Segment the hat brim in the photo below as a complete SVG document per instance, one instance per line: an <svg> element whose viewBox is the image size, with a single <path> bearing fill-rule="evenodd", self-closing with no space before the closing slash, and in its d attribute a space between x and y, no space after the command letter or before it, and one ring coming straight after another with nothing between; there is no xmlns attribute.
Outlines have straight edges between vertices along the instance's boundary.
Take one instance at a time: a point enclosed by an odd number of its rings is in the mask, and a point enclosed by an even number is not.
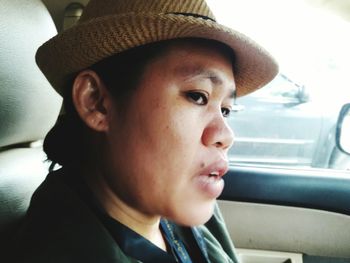
<svg viewBox="0 0 350 263"><path fill-rule="evenodd" d="M233 49L235 56L234 72L237 89L237 96L242 96L252 92L270 82L278 72L278 66L275 60L267 51L245 35L213 21L201 18L176 14L126 14L122 15L114 15L97 18L77 25L52 38L39 48L36 55L37 64L57 92L62 95L66 81L74 74L114 54L122 52L131 48L158 41L182 38L200 38L216 40L225 44Z"/></svg>

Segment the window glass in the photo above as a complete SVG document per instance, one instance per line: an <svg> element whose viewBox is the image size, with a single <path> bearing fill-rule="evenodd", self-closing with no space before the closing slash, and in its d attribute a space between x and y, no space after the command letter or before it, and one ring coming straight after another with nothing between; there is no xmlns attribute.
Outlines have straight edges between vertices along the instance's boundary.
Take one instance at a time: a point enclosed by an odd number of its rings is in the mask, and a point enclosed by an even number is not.
<svg viewBox="0 0 350 263"><path fill-rule="evenodd" d="M350 156L340 151L336 144L336 130L338 117L343 105L350 102L350 16L345 16L346 1L296 0L218 0L208 0L219 21L246 34L268 49L280 64L280 74L267 86L247 96L237 99L239 111L234 112L228 120L235 133L235 144L229 153L230 162L234 163L275 166L328 168L335 169L350 170Z"/></svg>

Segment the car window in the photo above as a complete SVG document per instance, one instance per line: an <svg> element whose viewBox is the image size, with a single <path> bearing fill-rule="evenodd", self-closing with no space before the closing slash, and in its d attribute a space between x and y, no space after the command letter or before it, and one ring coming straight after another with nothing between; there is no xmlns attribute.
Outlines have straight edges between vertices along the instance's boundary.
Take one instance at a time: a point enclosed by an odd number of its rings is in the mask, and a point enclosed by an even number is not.
<svg viewBox="0 0 350 263"><path fill-rule="evenodd" d="M350 156L340 151L336 144L336 130L338 117L343 105L350 102L350 81L349 77L350 59L350 18L343 15L340 7L343 1L328 1L326 6L325 1L309 0L288 0L284 1L272 0L261 1L256 0L209 1L219 21L233 28L237 28L263 45L274 55L280 65L280 74L267 86L245 97L238 98L236 102L238 110L234 111L228 120L229 125L233 128L235 135L235 144L229 152L229 156L231 164L239 164L333 169L350 170Z"/></svg>
<svg viewBox="0 0 350 263"><path fill-rule="evenodd" d="M282 74L279 74L278 76L263 88L258 90L250 95L251 96L258 98L263 98L273 100L295 101L296 102L300 99L301 93L305 87L300 84L298 84L294 82L286 76Z"/></svg>

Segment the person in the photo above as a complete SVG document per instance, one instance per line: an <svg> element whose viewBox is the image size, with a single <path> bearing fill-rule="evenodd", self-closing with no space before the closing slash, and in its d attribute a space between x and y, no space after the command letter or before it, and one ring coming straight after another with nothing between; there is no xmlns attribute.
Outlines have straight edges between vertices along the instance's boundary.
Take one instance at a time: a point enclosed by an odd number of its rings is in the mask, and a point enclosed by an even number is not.
<svg viewBox="0 0 350 263"><path fill-rule="evenodd" d="M228 171L227 153L234 140L233 133L226 121L235 98L250 93L271 81L278 71L277 63L264 49L242 34L217 23L205 0L91 0L86 7L80 21L74 26L49 40L38 49L36 56L37 64L55 89L64 99L64 112L45 139L44 149L53 164L50 173L34 194L25 219L14 239L14 245L13 262L210 262L239 262L216 202L224 187L223 176ZM60 164L57 170L54 164Z"/></svg>

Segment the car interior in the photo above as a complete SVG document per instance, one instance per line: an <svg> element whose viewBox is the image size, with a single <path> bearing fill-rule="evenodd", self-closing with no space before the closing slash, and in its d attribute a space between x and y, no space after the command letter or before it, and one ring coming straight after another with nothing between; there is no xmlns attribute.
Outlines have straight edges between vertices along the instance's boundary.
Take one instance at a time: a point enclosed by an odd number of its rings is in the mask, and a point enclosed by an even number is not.
<svg viewBox="0 0 350 263"><path fill-rule="evenodd" d="M16 1L0 1L0 15L1 19L0 34L2 39L0 45L0 80L1 90L0 103L1 107L0 114L0 205L0 233L1 248L6 243L12 230L23 215L28 207L31 195L46 176L48 165L45 160L40 141L55 122L61 106L61 99L50 86L48 82L35 64L34 55L37 48L42 42L56 34L56 28L45 6L39 1Z"/></svg>
<svg viewBox="0 0 350 263"><path fill-rule="evenodd" d="M335 263L350 262L350 171L340 170L254 166L247 164L232 164L228 173L225 177L225 189L218 202L225 219L229 231L242 263ZM32 194L44 179L50 165L42 149L42 141L49 129L54 125L61 108L62 99L52 88L35 63L34 55L38 47L48 39L64 29L68 28L78 20L87 1L55 0L0 0L0 184L0 248L5 249L8 241L26 212ZM332 5L332 9L341 10L342 16L350 16L350 4L346 1L339 1L339 6ZM318 1L320 4L333 1Z"/></svg>

